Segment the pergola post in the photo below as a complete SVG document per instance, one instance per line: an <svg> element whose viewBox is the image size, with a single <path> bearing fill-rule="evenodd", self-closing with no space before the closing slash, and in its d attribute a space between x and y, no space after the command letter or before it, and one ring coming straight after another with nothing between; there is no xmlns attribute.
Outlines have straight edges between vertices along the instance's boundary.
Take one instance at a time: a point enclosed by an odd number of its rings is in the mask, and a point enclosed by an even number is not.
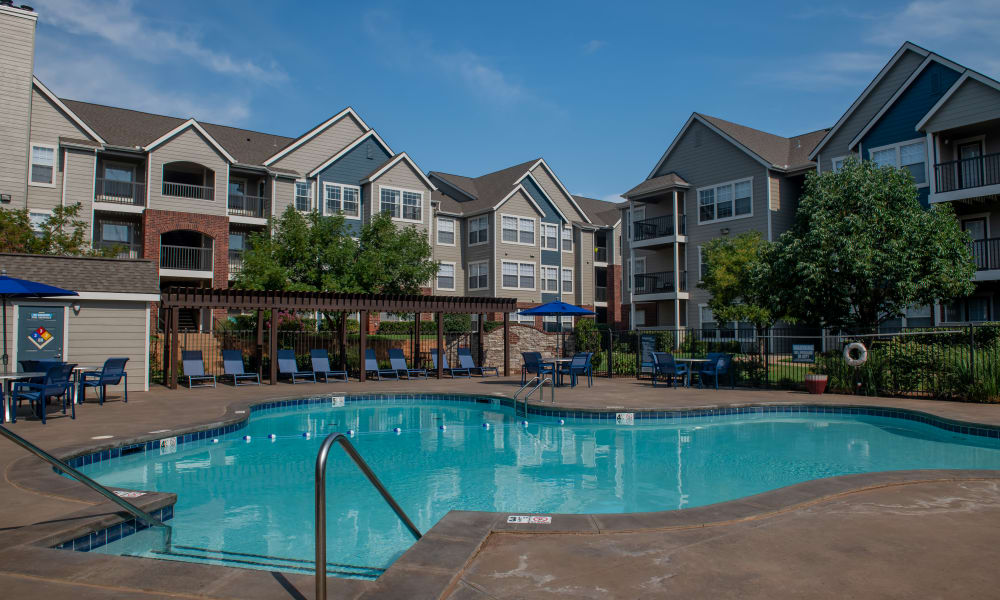
<svg viewBox="0 0 1000 600"><path fill-rule="evenodd" d="M503 317L503 330L504 352L504 377L510 376L510 345L509 341L510 331L510 327L509 312L504 312Z"/></svg>
<svg viewBox="0 0 1000 600"><path fill-rule="evenodd" d="M414 312L414 326L412 342L412 347L411 364L413 368L421 368L420 358L421 342L421 333L420 322L421 312Z"/></svg>
<svg viewBox="0 0 1000 600"><path fill-rule="evenodd" d="M477 332L478 336L478 360L477 364L481 366L485 365L484 339L485 331L485 313L478 313L478 320Z"/></svg>
<svg viewBox="0 0 1000 600"><path fill-rule="evenodd" d="M347 365L346 357L347 339L347 324L348 315L346 311L341 313L339 320L339 354L340 370L346 371Z"/></svg>
<svg viewBox="0 0 1000 600"><path fill-rule="evenodd" d="M444 341L443 316L443 312L436 313L437 323L437 347L438 351L437 374L438 379L443 378L443 364L445 355Z"/></svg>
<svg viewBox="0 0 1000 600"><path fill-rule="evenodd" d="M276 306L272 306L271 311L269 349L269 381L270 385L277 385L278 365L277 361L278 347L278 310Z"/></svg>
<svg viewBox="0 0 1000 600"><path fill-rule="evenodd" d="M360 326L359 349L359 360L360 372L359 377L361 382L365 382L366 380L365 358L367 343L367 333L369 322L369 314L367 310L360 310Z"/></svg>
<svg viewBox="0 0 1000 600"><path fill-rule="evenodd" d="M170 388L170 371L169 367L170 363L171 349L170 338L171 330L170 323L171 313L171 309L164 309L163 314L164 314L163 327L163 346L161 359L163 376L163 383L166 387Z"/></svg>
<svg viewBox="0 0 1000 600"><path fill-rule="evenodd" d="M179 307L175 306L171 308L171 330L170 359L170 389L177 389L178 381L177 365L179 353Z"/></svg>
<svg viewBox="0 0 1000 600"><path fill-rule="evenodd" d="M263 310L259 309L256 311L257 319L255 357L255 361L257 366L256 370L259 377L263 377L263 361L264 341L263 343L264 325L263 321L264 317Z"/></svg>

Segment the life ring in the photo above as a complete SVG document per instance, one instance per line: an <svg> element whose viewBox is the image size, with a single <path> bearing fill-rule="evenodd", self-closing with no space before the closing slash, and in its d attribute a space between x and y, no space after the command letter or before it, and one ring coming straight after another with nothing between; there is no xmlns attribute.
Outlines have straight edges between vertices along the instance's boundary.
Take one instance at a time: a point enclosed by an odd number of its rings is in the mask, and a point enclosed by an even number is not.
<svg viewBox="0 0 1000 600"><path fill-rule="evenodd" d="M867 360L867 355L868 355L866 347L861 342L853 342L846 346L843 353L844 359L848 366L855 367L861 367ZM858 355L856 359L852 357L852 351L856 350Z"/></svg>

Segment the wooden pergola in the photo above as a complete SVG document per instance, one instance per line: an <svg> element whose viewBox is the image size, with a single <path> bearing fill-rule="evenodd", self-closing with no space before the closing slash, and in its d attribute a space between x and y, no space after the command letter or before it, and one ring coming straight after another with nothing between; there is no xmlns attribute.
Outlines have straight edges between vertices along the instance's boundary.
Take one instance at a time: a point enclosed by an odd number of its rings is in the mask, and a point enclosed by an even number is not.
<svg viewBox="0 0 1000 600"><path fill-rule="evenodd" d="M509 312L516 310L516 299L485 297L469 297L406 295L379 295L314 292L296 292L198 288L172 288L161 294L160 304L166 311L164 362L165 384L175 390L178 384L179 328L179 309L205 309L251 311L257 311L257 348L263 350L264 328L263 311L271 311L268 353L270 357L269 380L272 385L277 383L278 312L282 310L292 312L341 312L339 331L342 367L345 367L347 339L346 320L349 313L359 313L361 322L359 348L360 380L365 381L364 359L367 346L367 332L370 312L414 313L414 334L419 342L421 313L435 314L437 323L437 348L444 353L444 332L443 313L478 314L479 360L482 365L485 313L503 313L504 375L508 376L510 371ZM440 379L443 375L442 361L438 360L437 375Z"/></svg>

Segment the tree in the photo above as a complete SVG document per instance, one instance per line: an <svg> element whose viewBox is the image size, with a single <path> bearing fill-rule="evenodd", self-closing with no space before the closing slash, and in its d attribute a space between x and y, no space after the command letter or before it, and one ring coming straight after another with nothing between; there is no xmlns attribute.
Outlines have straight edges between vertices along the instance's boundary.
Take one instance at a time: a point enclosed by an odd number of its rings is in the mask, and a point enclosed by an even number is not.
<svg viewBox="0 0 1000 600"><path fill-rule="evenodd" d="M808 175L793 227L779 238L771 269L778 298L776 304L802 322L838 329L856 327L870 329L903 313L908 307L923 306L968 295L974 290L972 279L975 271L968 234L962 231L950 205L936 205L928 209L922 208L909 170L878 166L872 162L849 159L840 171Z"/></svg>
<svg viewBox="0 0 1000 600"><path fill-rule="evenodd" d="M28 209L0 210L0 251L4 252L59 255L115 255L112 249L97 251L92 250L87 237L86 222L78 217L82 206L78 203L71 205L54 207L50 216L40 224L37 230L32 229Z"/></svg>
<svg viewBox="0 0 1000 600"><path fill-rule="evenodd" d="M432 251L426 234L413 227L397 228L388 213L380 213L362 228L358 255L354 264L355 284L363 292L375 294L418 294L437 273L438 265L432 258Z"/></svg>
<svg viewBox="0 0 1000 600"><path fill-rule="evenodd" d="M775 245L763 239L759 232L750 232L731 238L716 238L702 248L706 268L699 286L711 294L708 304L717 322L743 321L753 323L759 331L769 328L778 320L786 316L782 310L774 289L770 263L774 257Z"/></svg>

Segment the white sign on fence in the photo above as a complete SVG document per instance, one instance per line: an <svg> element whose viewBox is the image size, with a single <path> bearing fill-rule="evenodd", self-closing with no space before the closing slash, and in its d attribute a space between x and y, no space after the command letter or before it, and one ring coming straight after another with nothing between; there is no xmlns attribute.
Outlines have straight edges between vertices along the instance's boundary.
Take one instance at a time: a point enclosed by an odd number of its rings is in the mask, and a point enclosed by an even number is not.
<svg viewBox="0 0 1000 600"><path fill-rule="evenodd" d="M331 407L338 408L345 406L345 396L334 396L332 398Z"/></svg>
<svg viewBox="0 0 1000 600"><path fill-rule="evenodd" d="M616 413L616 425L634 425L634 413Z"/></svg>
<svg viewBox="0 0 1000 600"><path fill-rule="evenodd" d="M799 363L815 363L815 346L811 344L792 344L792 362Z"/></svg>
<svg viewBox="0 0 1000 600"><path fill-rule="evenodd" d="M169 438L165 438L160 440L160 454L162 455L175 453L177 449L177 437L171 437Z"/></svg>
<svg viewBox="0 0 1000 600"><path fill-rule="evenodd" d="M551 524L552 520L551 516L516 515L515 515L511 515L507 517L507 524Z"/></svg>

